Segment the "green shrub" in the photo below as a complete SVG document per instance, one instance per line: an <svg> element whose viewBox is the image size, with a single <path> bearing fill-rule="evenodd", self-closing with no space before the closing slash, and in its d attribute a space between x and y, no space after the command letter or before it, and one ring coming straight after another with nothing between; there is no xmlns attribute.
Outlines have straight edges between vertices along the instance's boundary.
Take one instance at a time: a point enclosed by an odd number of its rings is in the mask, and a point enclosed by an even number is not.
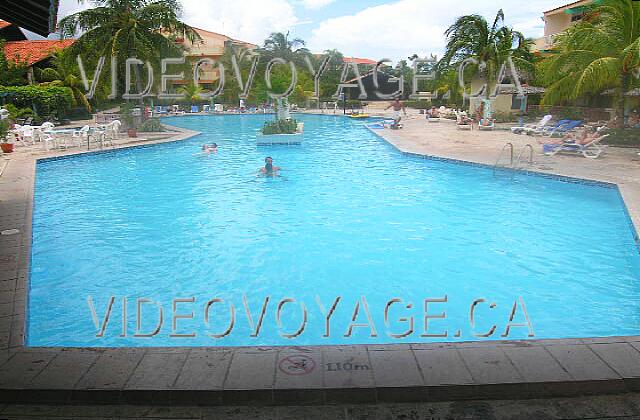
<svg viewBox="0 0 640 420"><path fill-rule="evenodd" d="M5 107L9 113L9 119L15 122L22 119L31 118L38 119L38 117L31 108L17 108L14 104L8 103Z"/></svg>
<svg viewBox="0 0 640 420"><path fill-rule="evenodd" d="M427 100L407 100L409 101L404 101L405 106L410 108L419 109L430 109L433 105L431 101Z"/></svg>
<svg viewBox="0 0 640 420"><path fill-rule="evenodd" d="M164 128L161 123L159 118L150 118L141 124L139 130L143 132L161 132L165 131Z"/></svg>
<svg viewBox="0 0 640 420"><path fill-rule="evenodd" d="M17 107L28 108L35 106L38 114L43 115L60 114L64 111L68 110L73 103L73 95L71 89L66 87L30 85L28 86L0 86L0 94L4 93L8 94L8 100Z"/></svg>
<svg viewBox="0 0 640 420"><path fill-rule="evenodd" d="M0 143L2 143L6 141L9 131L10 126L9 125L9 120L5 119L4 120L0 120Z"/></svg>
<svg viewBox="0 0 640 420"><path fill-rule="evenodd" d="M287 134L295 134L297 130L297 121L294 119L290 119L288 120L278 120L270 122L265 122L265 123L262 129L262 135Z"/></svg>

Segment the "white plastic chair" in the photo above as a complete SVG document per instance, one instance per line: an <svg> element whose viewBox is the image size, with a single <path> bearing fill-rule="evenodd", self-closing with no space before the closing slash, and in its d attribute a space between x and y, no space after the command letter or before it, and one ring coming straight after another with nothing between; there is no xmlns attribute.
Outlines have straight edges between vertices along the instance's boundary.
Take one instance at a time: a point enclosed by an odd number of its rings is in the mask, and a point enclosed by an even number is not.
<svg viewBox="0 0 640 420"><path fill-rule="evenodd" d="M86 125L81 128L81 129L74 131L72 135L72 139L76 144L77 146L81 146L85 143L88 142L90 126Z"/></svg>
<svg viewBox="0 0 640 420"><path fill-rule="evenodd" d="M53 149L58 147L57 140L53 133L49 132L50 131L40 132L40 139L42 144L42 148L48 151L49 150L51 149L50 145L53 145ZM66 141L65 143L65 148L66 146Z"/></svg>
<svg viewBox="0 0 640 420"><path fill-rule="evenodd" d="M22 140L25 142L31 143L31 145L34 145L36 141L36 134L34 128L30 126L22 126L21 128L21 132Z"/></svg>
<svg viewBox="0 0 640 420"><path fill-rule="evenodd" d="M119 120L115 120L106 126L104 142L109 142L113 147L114 145L113 140L118 140L119 138L119 131L122 125L122 124Z"/></svg>

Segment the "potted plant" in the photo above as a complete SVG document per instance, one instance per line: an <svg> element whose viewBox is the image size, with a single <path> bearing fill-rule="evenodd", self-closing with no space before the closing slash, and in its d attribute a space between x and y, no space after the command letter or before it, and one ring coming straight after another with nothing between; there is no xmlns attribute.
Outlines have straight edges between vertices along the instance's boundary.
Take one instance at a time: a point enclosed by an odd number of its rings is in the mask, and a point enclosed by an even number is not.
<svg viewBox="0 0 640 420"><path fill-rule="evenodd" d="M137 138L137 129L135 125L135 118L133 112L134 107L128 103L121 106L120 109L122 119L127 126L127 133L129 138Z"/></svg>
<svg viewBox="0 0 640 420"><path fill-rule="evenodd" d="M5 153L9 153L13 152L14 144L9 142L8 136L9 132L9 119L4 119L0 121L0 146L1 150Z"/></svg>

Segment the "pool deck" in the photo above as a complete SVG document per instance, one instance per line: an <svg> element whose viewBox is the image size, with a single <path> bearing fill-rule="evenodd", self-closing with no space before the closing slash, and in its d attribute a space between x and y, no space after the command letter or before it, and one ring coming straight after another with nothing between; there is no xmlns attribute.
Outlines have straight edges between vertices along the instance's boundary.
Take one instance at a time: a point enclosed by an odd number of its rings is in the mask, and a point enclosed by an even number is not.
<svg viewBox="0 0 640 420"><path fill-rule="evenodd" d="M85 152L81 150L48 152L19 147L11 156L0 178L0 230L19 229L18 234L0 235L0 403L97 403L231 405L256 404L317 404L434 401L466 399L531 398L562 397L586 394L620 393L640 390L640 336L575 339L414 344L284 347L192 348L30 348L24 346L34 180L36 159ZM534 164L529 170L618 184L636 227L640 226L640 160L635 149L613 149L599 160L565 156L543 157L535 138L503 132L461 132L449 123L428 123L414 115L406 119L404 130L377 132L401 151L492 165L505 142L511 141L518 149L528 142L535 146ZM178 129L175 136L131 143L125 138L116 147L186 139L198 133ZM0 171L5 166L0 158Z"/></svg>

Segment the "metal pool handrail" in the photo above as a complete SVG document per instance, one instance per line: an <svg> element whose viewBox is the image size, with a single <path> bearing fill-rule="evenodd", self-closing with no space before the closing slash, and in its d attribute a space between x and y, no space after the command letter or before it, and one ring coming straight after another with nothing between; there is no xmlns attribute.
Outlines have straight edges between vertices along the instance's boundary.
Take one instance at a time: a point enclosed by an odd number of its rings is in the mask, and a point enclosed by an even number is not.
<svg viewBox="0 0 640 420"><path fill-rule="evenodd" d="M533 148L531 144L526 144L520 151L515 161L517 167L521 162L521 158L524 152L528 149L529 151L529 158L527 162L530 165L534 164L533 163Z"/></svg>
<svg viewBox="0 0 640 420"><path fill-rule="evenodd" d="M505 151L505 149L509 148L510 152L510 161L509 166L513 166L514 158L514 147L512 143L511 142L507 142L503 147L494 165L493 170L494 175L495 171L498 166L501 159Z"/></svg>

